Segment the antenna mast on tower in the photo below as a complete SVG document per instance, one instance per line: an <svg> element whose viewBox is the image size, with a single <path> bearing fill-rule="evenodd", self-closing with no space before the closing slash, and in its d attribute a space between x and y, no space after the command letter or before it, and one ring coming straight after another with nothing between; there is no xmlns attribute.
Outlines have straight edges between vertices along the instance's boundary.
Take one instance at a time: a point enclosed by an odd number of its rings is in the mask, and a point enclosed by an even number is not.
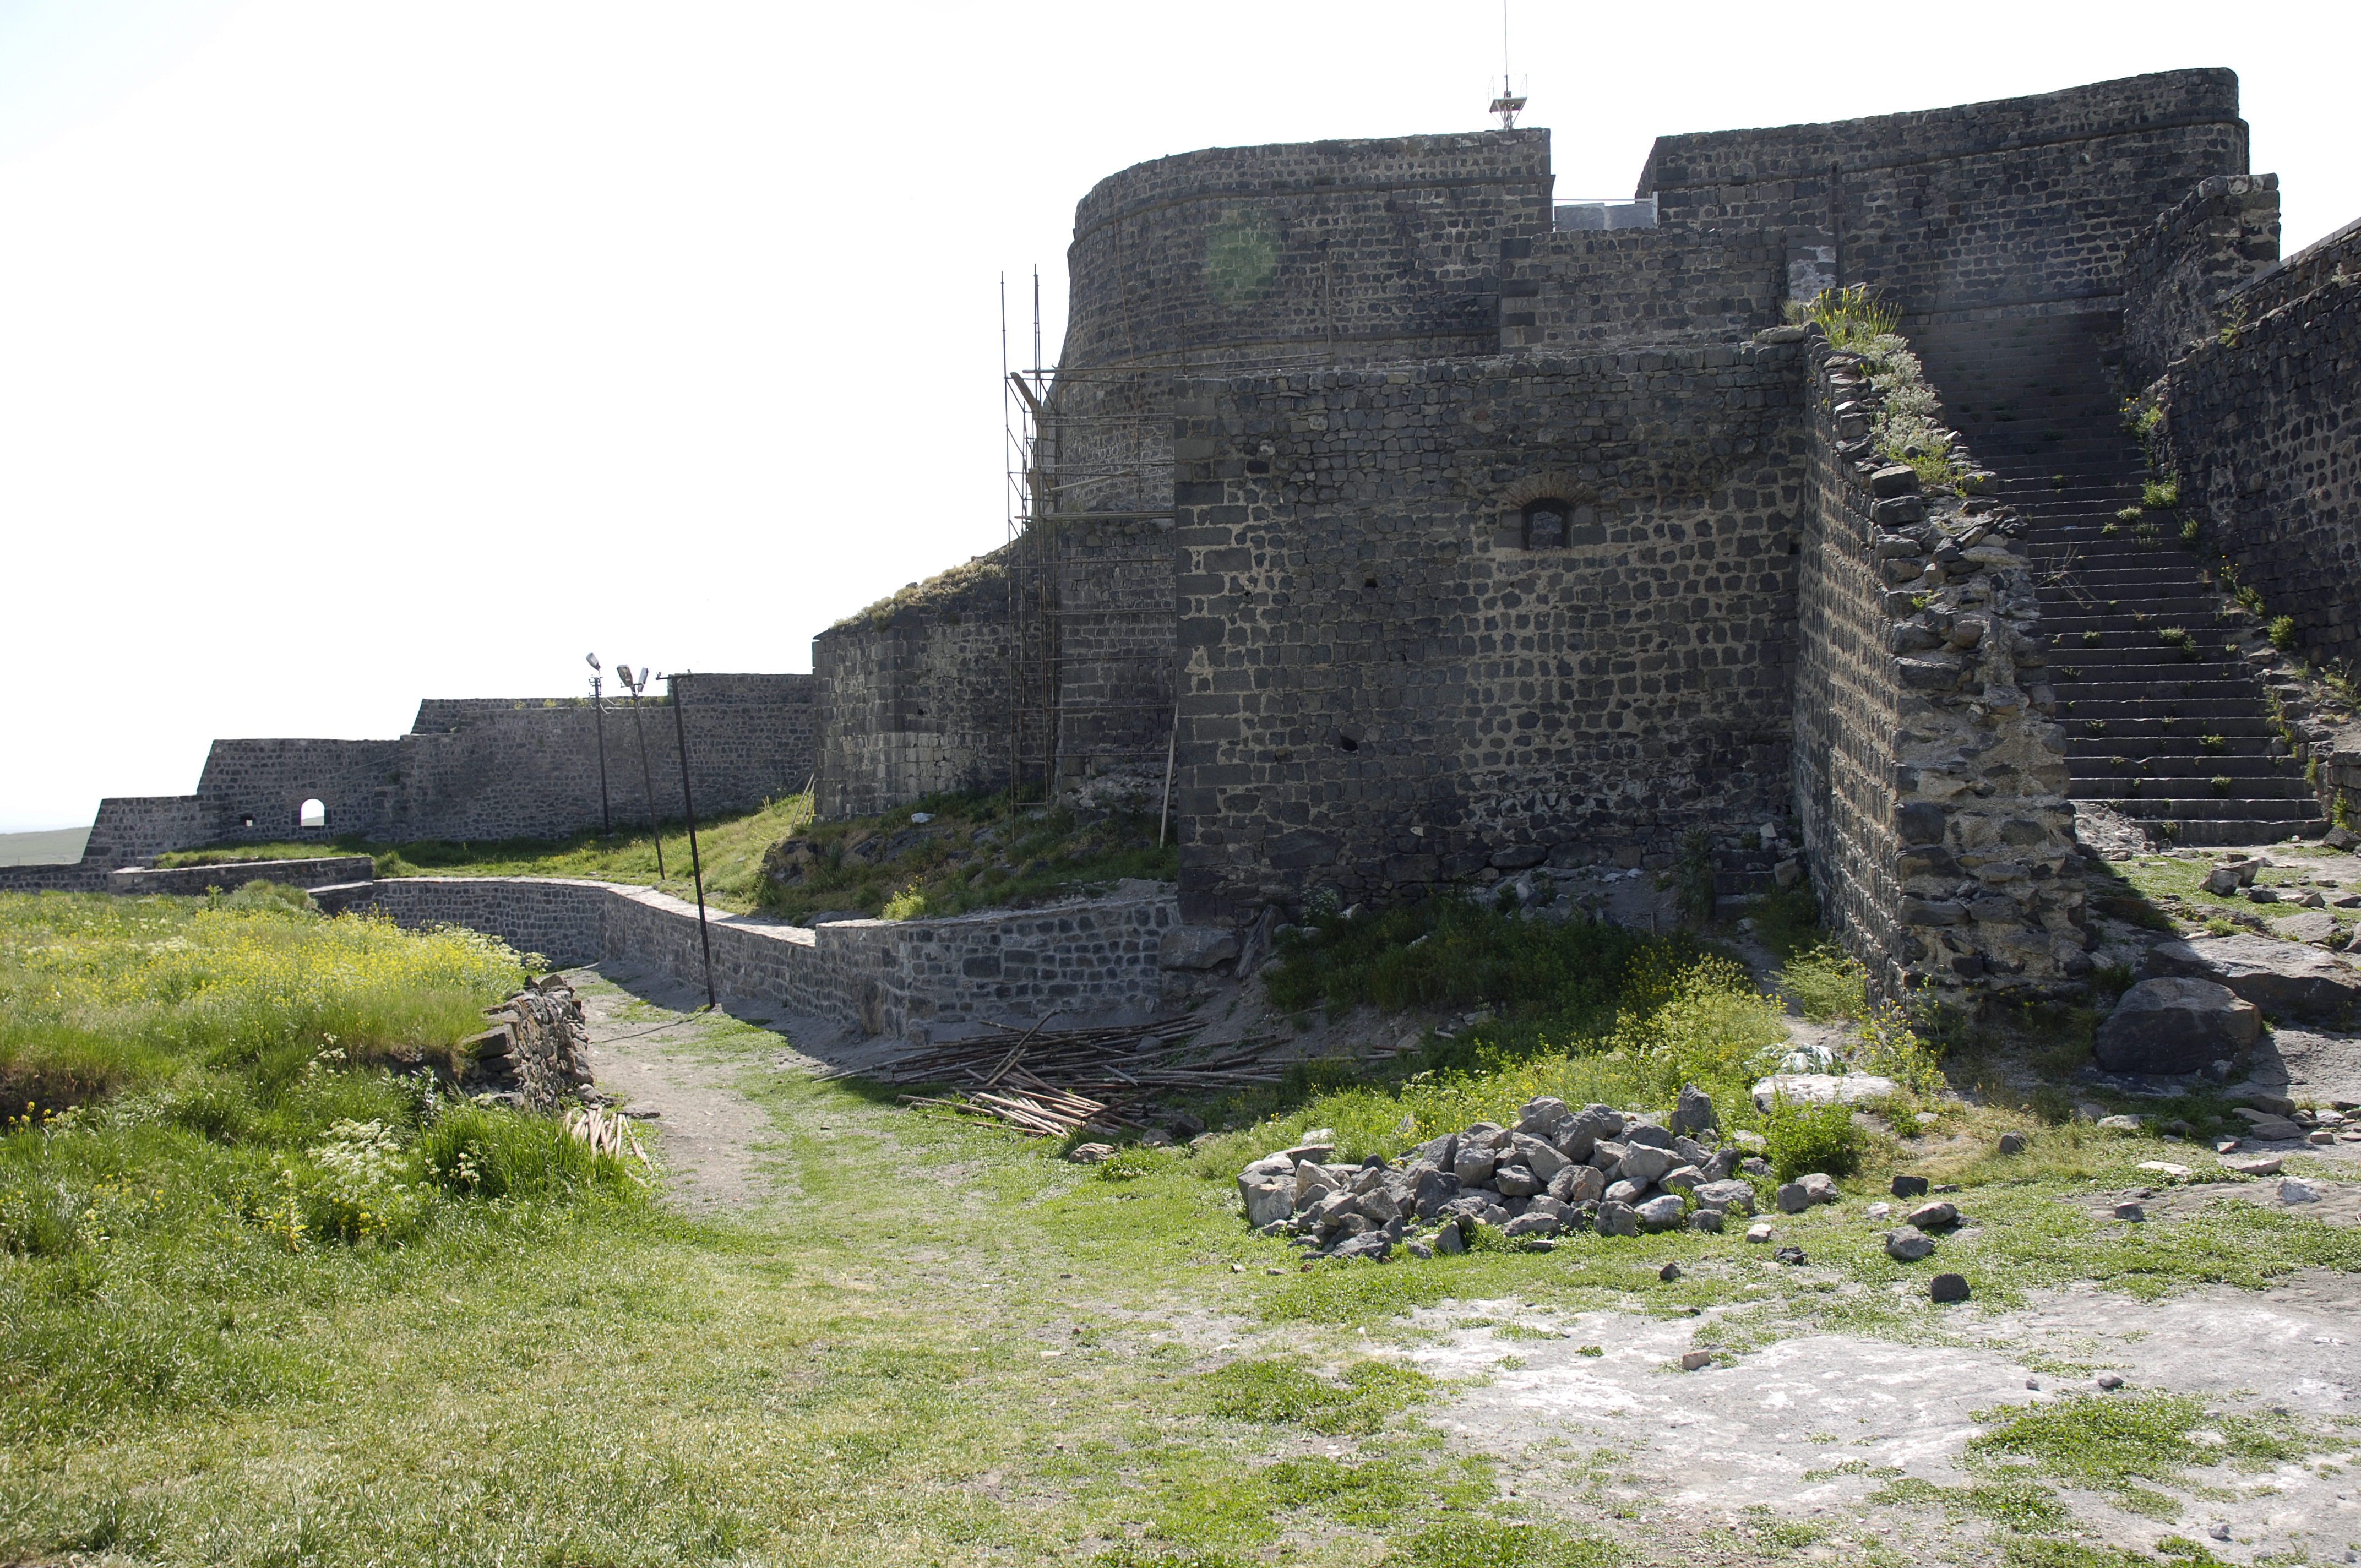
<svg viewBox="0 0 2361 1568"><path fill-rule="evenodd" d="M1502 0L1503 71L1499 89L1489 106L1489 112L1499 116L1502 129L1513 129L1517 115L1524 109L1528 99L1512 88L1510 69L1509 38L1509 0Z"/></svg>

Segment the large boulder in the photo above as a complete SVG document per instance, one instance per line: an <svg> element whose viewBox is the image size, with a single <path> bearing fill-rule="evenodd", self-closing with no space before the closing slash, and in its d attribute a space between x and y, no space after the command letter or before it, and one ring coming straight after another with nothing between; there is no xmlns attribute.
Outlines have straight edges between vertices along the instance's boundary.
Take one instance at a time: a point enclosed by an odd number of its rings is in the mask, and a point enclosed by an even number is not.
<svg viewBox="0 0 2361 1568"><path fill-rule="evenodd" d="M1635 1216L1642 1228L1651 1233L1681 1228L1685 1223L1686 1208L1680 1197L1669 1193L1641 1202L1634 1210Z"/></svg>
<svg viewBox="0 0 2361 1568"><path fill-rule="evenodd" d="M1624 1157L1619 1164L1617 1174L1620 1179L1636 1183L1643 1188L1657 1182L1661 1178L1683 1163L1670 1150L1636 1144L1630 1146Z"/></svg>
<svg viewBox="0 0 2361 1568"><path fill-rule="evenodd" d="M2235 1057L2255 1043L2262 1028L2258 1007L2222 984L2202 979L2162 978L2140 981L2125 993L2109 1017L2096 1028L2093 1055L2099 1067L2112 1072L2172 1075L2199 1071L2213 1061Z"/></svg>
<svg viewBox="0 0 2361 1568"><path fill-rule="evenodd" d="M1608 1184L1604 1173L1588 1165L1568 1165L1553 1179L1549 1190L1552 1196L1568 1203L1598 1201L1603 1197Z"/></svg>
<svg viewBox="0 0 2361 1568"><path fill-rule="evenodd" d="M1826 1074L1782 1073L1762 1079L1752 1087L1752 1096L1758 1109L1768 1112L1776 1098L1794 1103L1838 1103L1851 1105L1884 1098L1897 1092L1898 1085L1890 1078L1867 1074L1829 1075Z"/></svg>
<svg viewBox="0 0 2361 1568"><path fill-rule="evenodd" d="M1709 1097L1693 1085L1685 1085L1679 1092L1670 1124L1675 1134L1692 1135L1719 1126L1717 1113Z"/></svg>
<svg viewBox="0 0 2361 1568"><path fill-rule="evenodd" d="M1753 1212L1755 1193L1752 1184L1741 1180L1727 1179L1704 1183L1695 1190L1694 1198L1700 1207L1734 1211L1742 1215L1751 1215Z"/></svg>
<svg viewBox="0 0 2361 1568"><path fill-rule="evenodd" d="M1554 1144L1567 1158L1577 1163L1589 1160L1597 1143L1603 1139L1612 1140L1620 1136L1623 1128L1623 1118L1620 1113L1606 1106L1592 1103L1558 1124Z"/></svg>
<svg viewBox="0 0 2361 1568"><path fill-rule="evenodd" d="M2247 932L2160 943L2149 951L2142 972L2150 979L2186 978L2207 981L2227 988L2263 1011L2278 1014L2332 1014L2361 1002L2361 970L2317 949Z"/></svg>

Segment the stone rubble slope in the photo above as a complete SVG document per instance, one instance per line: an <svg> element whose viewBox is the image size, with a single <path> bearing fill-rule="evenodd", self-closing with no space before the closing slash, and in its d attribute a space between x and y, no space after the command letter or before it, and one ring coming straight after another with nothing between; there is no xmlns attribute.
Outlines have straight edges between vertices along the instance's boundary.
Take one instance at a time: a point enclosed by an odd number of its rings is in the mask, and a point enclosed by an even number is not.
<svg viewBox="0 0 2361 1568"><path fill-rule="evenodd" d="M1742 1131L1723 1137L1710 1097L1689 1086L1662 1124L1647 1113L1593 1104L1576 1109L1547 1096L1527 1103L1513 1128L1485 1122L1431 1140L1389 1163L1373 1157L1359 1166L1330 1164L1334 1143L1318 1135L1248 1164L1236 1179L1246 1220L1266 1236L1286 1236L1314 1255L1385 1260L1399 1247L1415 1257L1463 1251L1479 1224L1532 1245L1577 1231L1624 1237L1676 1230L1720 1233L1731 1218L1755 1214L1759 1181L1771 1177L1759 1135ZM1773 1201L1792 1213L1839 1198L1832 1178L1817 1172L1776 1188ZM1921 1210L1911 1220L1927 1229L1947 1224L1955 1217Z"/></svg>

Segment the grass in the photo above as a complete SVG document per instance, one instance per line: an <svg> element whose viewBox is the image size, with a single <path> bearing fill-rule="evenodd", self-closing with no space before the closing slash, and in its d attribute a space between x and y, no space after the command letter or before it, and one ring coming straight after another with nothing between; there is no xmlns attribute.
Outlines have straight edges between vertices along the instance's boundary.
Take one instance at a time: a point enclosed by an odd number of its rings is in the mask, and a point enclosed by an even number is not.
<svg viewBox="0 0 2361 1568"><path fill-rule="evenodd" d="M1103 891L1121 879L1177 880L1177 842L1157 845L1157 813L1149 809L1087 809L1017 805L1005 793L987 795L935 795L887 816L818 823L773 847L763 869L756 900L763 910L795 920L830 909L901 919L954 915L988 907L1022 907L1083 892Z"/></svg>
<svg viewBox="0 0 2361 1568"><path fill-rule="evenodd" d="M1155 812L1016 807L1003 795L932 796L885 816L812 823L808 795L785 796L756 810L700 822L697 837L708 901L737 914L761 909L793 920L832 910L895 918L950 915L984 907L1020 906L1107 886L1123 878L1176 879L1177 844L1157 848ZM555 840L388 844L350 838L318 843L224 844L160 856L159 866L309 858L330 852L371 855L379 877L429 875L566 877L655 886L684 898L693 894L686 825L675 823L661 830L665 875L657 876L657 837L641 828L609 837L588 832Z"/></svg>
<svg viewBox="0 0 2361 1568"><path fill-rule="evenodd" d="M1282 934L1277 946L1281 966L1266 982L1272 1005L1288 1012L1323 1005L1338 1014L1365 1003L1393 1011L1483 1006L1573 1026L1609 1014L1642 956L1676 963L1703 950L1688 936L1652 937L1609 922L1576 917L1562 924L1513 918L1479 900L1438 896L1350 919L1339 914L1312 914L1305 926Z"/></svg>
<svg viewBox="0 0 2361 1568"><path fill-rule="evenodd" d="M350 1065L414 1067L433 1059L449 1065L457 1042L481 1029L480 1009L516 986L522 959L494 940L456 930L404 934L384 920L325 919L258 889L219 899L124 898L103 894L0 894L0 1104L46 1112L129 1091L186 1096L223 1126L261 1111L250 1097L297 1075L323 1051Z"/></svg>
<svg viewBox="0 0 2361 1568"><path fill-rule="evenodd" d="M2224 1464L2253 1469L2303 1457L2313 1448L2286 1418L2260 1419L2209 1410L2194 1397L2127 1389L2114 1395L2070 1397L2052 1403L1985 1413L1985 1429L1969 1442L1967 1458L1973 1466L2008 1475L2043 1475L2084 1488L2111 1492L2119 1505L2136 1512L2169 1519L2179 1516L2179 1503L2142 1483L2186 1485L2189 1470Z"/></svg>
<svg viewBox="0 0 2361 1568"><path fill-rule="evenodd" d="M1953 1331L1857 1217L1860 1199L1902 1165L1965 1183L1979 1223L1940 1255L1975 1277L1980 1311L2081 1279L2146 1296L2213 1280L2251 1288L2302 1268L2361 1268L2361 1236L2243 1203L2127 1234L2060 1198L2132 1182L2159 1141L2059 1126L2005 1162L1984 1155L1999 1110L1968 1108L1979 1151L1932 1162L1884 1134L1867 1135L1847 1204L1779 1221L1813 1267L1768 1270L1738 1237L1678 1234L1300 1272L1288 1247L1243 1230L1232 1179L1243 1158L1324 1124L1355 1156L1549 1091L1661 1107L1668 1084L1745 1055L1770 1008L1728 970L1694 961L1629 977L1607 1034L1490 1069L1329 1090L1190 1152L1140 1153L1113 1180L990 1130L900 1111L888 1091L778 1071L779 1036L722 1016L685 1021L618 995L632 1013L695 1034L681 1060L730 1083L769 1121L757 1157L780 1194L770 1210L701 1219L654 1205L620 1170L570 1165L537 1120L446 1102L430 1116L404 1080L321 1049L291 995L279 1022L292 1052L224 1059L159 1031L154 1063L68 1120L0 1135L0 1184L62 1210L0 1270L0 1560L572 1563L1408 1563L1444 1568L1698 1559L1662 1519L1631 1527L1504 1495L1503 1462L1427 1424L1455 1391L1407 1367L1411 1306L1514 1299L1539 1314L1723 1307L1697 1336L1726 1354L1797 1332L1855 1332L1938 1344ZM168 926L100 933L53 911L170 907L47 897L0 904L0 930L35 963L70 941L92 973L142 973L216 909L185 900ZM388 1138L413 1207L397 1226L336 1228L328 1173L366 1169ZM1961 1491L1976 1517L2046 1520L2037 1482L1999 1470L2042 1464L2051 1439L1990 1428L2020 1447ZM1820 1527L1765 1519L1745 1552L1809 1547ZM339 927L284 907L230 913L298 938ZM0 1016L48 1005L36 984L11 979Z"/></svg>
<svg viewBox="0 0 2361 1568"><path fill-rule="evenodd" d="M346 836L327 842L236 843L178 851L158 857L158 866L223 864L239 861L304 859L329 853L369 855L379 877L434 875L566 877L655 886L682 897L692 896L691 859L686 822L671 822L659 829L665 875L656 875L658 836L641 825L607 837L588 830L558 839L515 839L467 842L421 840L394 844ZM763 861L767 850L807 822L811 797L796 794L773 801L759 809L700 821L697 837L707 897L717 907L742 914L755 907L763 883Z"/></svg>
<svg viewBox="0 0 2361 1568"><path fill-rule="evenodd" d="M2306 913L2287 895L2301 890L2312 876L2307 862L2336 857L2336 852L2314 846L2274 845L2267 852L2274 864L2257 872L2255 885L2280 889L2283 896L2280 903L2257 906L2239 893L2222 894L2211 892L2204 883L2215 861L2210 854L2186 858L2149 855L2121 862L2094 864L2090 869L2090 903L2101 913L2150 929L2188 933L2229 922L2272 934L2275 920Z"/></svg>

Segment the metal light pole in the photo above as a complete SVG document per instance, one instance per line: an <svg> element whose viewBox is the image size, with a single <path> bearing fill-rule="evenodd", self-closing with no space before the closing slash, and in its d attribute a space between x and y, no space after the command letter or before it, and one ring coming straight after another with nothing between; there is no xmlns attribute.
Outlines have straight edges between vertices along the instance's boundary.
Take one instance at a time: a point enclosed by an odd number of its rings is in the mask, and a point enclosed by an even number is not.
<svg viewBox="0 0 2361 1568"><path fill-rule="evenodd" d="M602 678L598 673L601 668L600 663L594 652L585 656L594 674L590 680L592 690L594 718L601 794L602 819L602 835L612 835L611 815L606 762L603 743L603 716Z"/></svg>
<svg viewBox="0 0 2361 1568"><path fill-rule="evenodd" d="M701 864L699 861L684 718L682 712L682 692L678 683L686 674L669 673L665 678L675 717L676 739L681 768L685 814L686 817L698 916L700 940L710 1009L719 1009L712 971L709 937L701 882Z"/></svg>
<svg viewBox="0 0 2361 1568"><path fill-rule="evenodd" d="M643 781L650 817L651 832L654 839L657 868L660 881L665 876L661 834L653 786L652 772L641 708L641 701L648 677L647 668L642 667L635 679L627 663L619 669L619 677L633 694L632 712L642 762Z"/></svg>

